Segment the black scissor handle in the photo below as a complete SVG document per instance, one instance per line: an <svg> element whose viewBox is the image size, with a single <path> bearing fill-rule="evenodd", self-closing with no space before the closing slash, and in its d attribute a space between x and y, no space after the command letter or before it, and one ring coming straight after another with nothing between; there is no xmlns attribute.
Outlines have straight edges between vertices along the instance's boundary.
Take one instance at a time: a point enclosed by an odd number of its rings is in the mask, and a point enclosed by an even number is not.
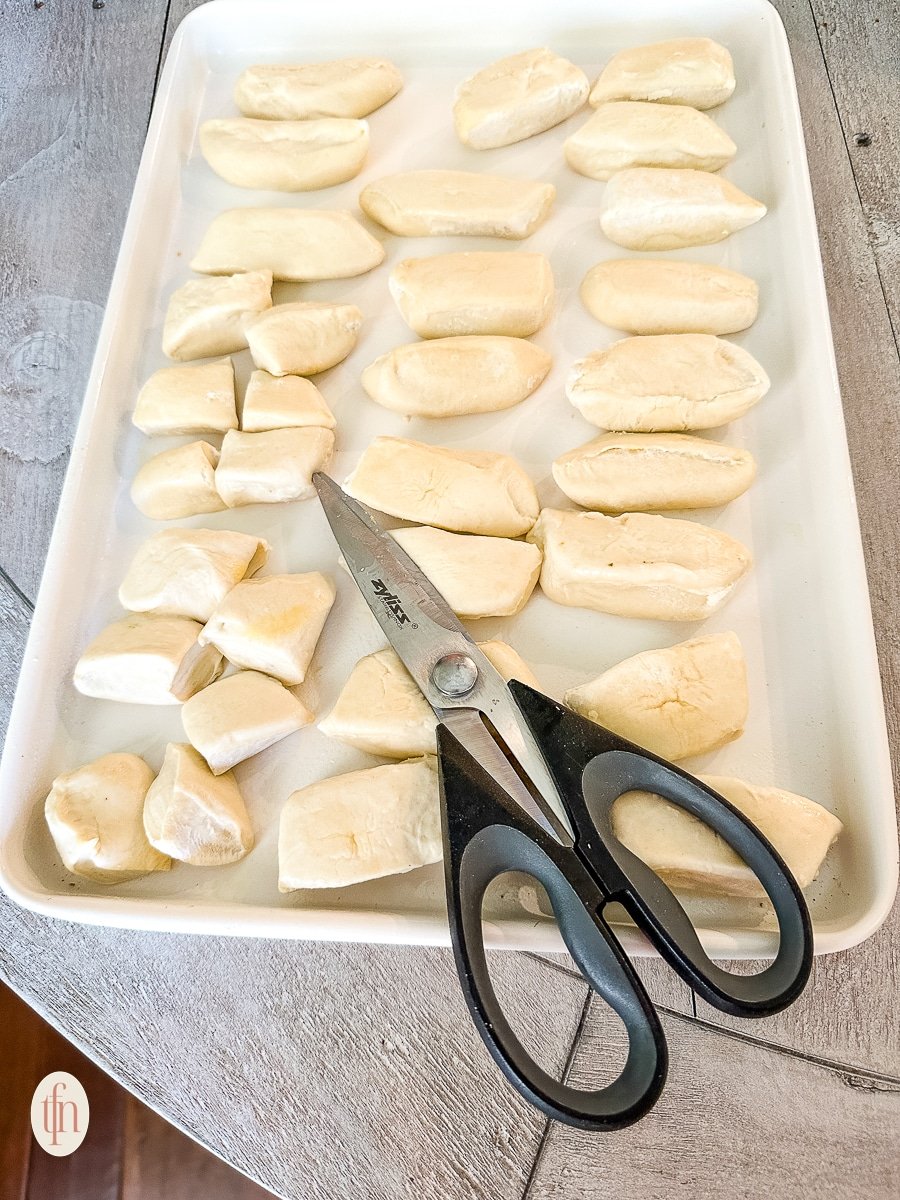
<svg viewBox="0 0 900 1200"><path fill-rule="evenodd" d="M558 786L576 830L578 846L611 899L620 901L675 971L712 1006L741 1018L770 1015L793 1003L806 985L812 964L812 933L808 910L799 887L775 849L758 829L724 798L687 773L575 713L524 684L513 681L509 685L528 722ZM737 975L718 966L708 957L684 908L660 878L615 837L610 811L620 795L634 789L655 793L684 809L721 835L757 877L773 904L781 937L775 959L756 975Z"/></svg>
<svg viewBox="0 0 900 1200"><path fill-rule="evenodd" d="M623 1128L642 1117L655 1103L666 1079L668 1056L662 1028L642 984L599 913L605 899L572 850L557 843L531 821L511 807L503 791L444 725L437 725L447 898L452 945L463 993L476 1027L492 1056L510 1082L526 1099L556 1120L591 1131ZM589 984L620 1017L628 1033L628 1056L620 1076L608 1086L593 1092L581 1091L551 1077L528 1053L509 1025L492 986L485 953L482 916L484 892L496 877L511 870L522 871L542 883L548 894L561 932L572 955Z"/></svg>

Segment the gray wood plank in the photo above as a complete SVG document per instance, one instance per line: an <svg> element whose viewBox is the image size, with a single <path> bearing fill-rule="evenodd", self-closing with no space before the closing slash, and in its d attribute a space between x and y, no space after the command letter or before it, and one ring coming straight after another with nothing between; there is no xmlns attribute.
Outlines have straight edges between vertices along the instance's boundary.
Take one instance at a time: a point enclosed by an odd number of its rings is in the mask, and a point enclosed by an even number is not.
<svg viewBox="0 0 900 1200"><path fill-rule="evenodd" d="M0 526L0 566L32 600L36 592L71 443L148 118L167 0L112 0L101 8L87 3L4 5L0 60L3 89L0 107L0 199L5 220L0 252L0 442L0 491L4 496L4 520Z"/></svg>
<svg viewBox="0 0 900 1200"><path fill-rule="evenodd" d="M681 1017L664 1018L672 1059L667 1089L651 1114L630 1129L600 1136L552 1126L525 1197L529 1200L670 1200L673 1195L689 1195L692 1200L794 1200L813 1196L828 1200L893 1200L900 1187L900 1084L835 1070L692 1023ZM578 1087L595 1087L604 1081L619 1047L607 1024L590 1010L568 1077Z"/></svg>

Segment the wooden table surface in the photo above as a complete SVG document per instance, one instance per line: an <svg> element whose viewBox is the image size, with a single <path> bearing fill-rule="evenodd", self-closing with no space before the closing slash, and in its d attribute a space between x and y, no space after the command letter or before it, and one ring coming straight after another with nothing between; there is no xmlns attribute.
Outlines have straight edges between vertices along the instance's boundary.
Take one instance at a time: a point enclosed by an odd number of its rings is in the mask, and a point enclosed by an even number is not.
<svg viewBox="0 0 900 1200"><path fill-rule="evenodd" d="M546 1123L502 1084L468 1023L449 952L220 939L97 930L42 919L0 897L0 976L106 1069L158 1111L274 1192L290 1200L456 1200L708 1198L892 1198L900 1194L900 910L862 947L817 962L808 991L788 1012L764 1022L734 1022L707 1008L651 961L640 968L664 1014L672 1055L670 1083L654 1113L631 1130L599 1138ZM2 692L4 727L162 58L189 0L0 0L0 169L3 234L0 238L0 581ZM896 711L900 669L900 187L900 7L890 0L779 0L799 85L894 753L900 746ZM498 985L516 996L520 1023L578 1083L595 1081L611 1052L605 1019L565 960L497 954L492 967Z"/></svg>

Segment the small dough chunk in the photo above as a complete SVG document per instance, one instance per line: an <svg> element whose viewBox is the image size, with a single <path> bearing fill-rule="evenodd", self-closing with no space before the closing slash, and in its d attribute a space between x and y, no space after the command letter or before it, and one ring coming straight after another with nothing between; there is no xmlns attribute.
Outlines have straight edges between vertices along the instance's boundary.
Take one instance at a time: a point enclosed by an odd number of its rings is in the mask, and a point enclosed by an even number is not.
<svg viewBox="0 0 900 1200"><path fill-rule="evenodd" d="M747 898L764 897L766 893L749 868L718 834L687 812L653 794L634 790L621 796L612 807L612 825L616 837L672 887ZM843 823L824 807L807 798L776 787L753 785L731 777L704 775L698 777L747 817L772 844L802 889L808 887L816 877L826 854L843 829Z"/></svg>
<svg viewBox="0 0 900 1200"><path fill-rule="evenodd" d="M224 667L221 654L213 647L201 644L198 639L203 627L197 622L187 618L138 613L129 615L107 626L90 644L76 663L73 676L74 685L82 694L96 698L136 704L168 705L181 703L219 677Z"/></svg>
<svg viewBox="0 0 900 1200"><path fill-rule="evenodd" d="M665 759L675 761L713 751L742 735L747 718L749 705L745 658L737 635L731 632L694 638L673 646L642 652L617 664L592 681L566 692L565 704L581 715Z"/></svg>
<svg viewBox="0 0 900 1200"><path fill-rule="evenodd" d="M200 754L190 744L170 743L166 748L163 767L147 794L144 809L144 827L150 843L176 860L199 866L220 866L241 860L254 846L254 836L248 812L234 776L229 772L217 776L212 774Z"/></svg>
<svg viewBox="0 0 900 1200"><path fill-rule="evenodd" d="M198 529L169 528L156 533L146 540L137 552L119 589L119 601L125 609L136 612L181 616L205 622L230 589L246 576L252 575L265 564L270 548L269 543L258 537L240 532Z"/></svg>
<svg viewBox="0 0 900 1200"><path fill-rule="evenodd" d="M276 679L254 671L241 671L211 684L186 702L182 710L182 719L186 735L193 746L203 757L214 775L220 775L312 722L315 715Z"/></svg>
<svg viewBox="0 0 900 1200"><path fill-rule="evenodd" d="M202 154L214 172L229 183L244 188L291 192L301 192L333 186L353 178L361 169L369 149L369 130L367 121L333 118L304 121L259 120L240 117L208 119L200 126L199 141Z"/></svg>
<svg viewBox="0 0 900 1200"><path fill-rule="evenodd" d="M609 180L601 202L600 223L604 234L617 245L634 250L660 251L716 243L760 220L767 212L766 206L743 192L722 176L700 170L635 167L620 171Z"/></svg>
<svg viewBox="0 0 900 1200"><path fill-rule="evenodd" d="M611 512L705 508L727 504L748 489L756 474L755 458L748 451L704 439L681 434L608 433L563 455L552 464L553 477L559 487L570 499L586 508Z"/></svg>
<svg viewBox="0 0 900 1200"><path fill-rule="evenodd" d="M455 336L417 342L398 347L379 358L363 371L361 381L366 394L385 408L410 416L441 418L504 410L519 403L535 391L545 379L552 364L551 354L526 339L497 336Z"/></svg>
<svg viewBox="0 0 900 1200"><path fill-rule="evenodd" d="M351 496L377 510L405 520L438 526L453 531L511 538L522 536L532 527L540 511L534 484L521 466L512 457L488 451L455 450L398 438L378 437L368 447L344 486Z"/></svg>
<svg viewBox="0 0 900 1200"><path fill-rule="evenodd" d="M606 180L619 171L630 167L689 168L715 172L731 161L736 153L735 143L710 117L694 108L637 101L621 101L601 104L584 125L564 142L564 154L569 166L584 176L598 180Z"/></svg>
<svg viewBox="0 0 900 1200"><path fill-rule="evenodd" d="M674 39L622 50L609 61L591 90L589 103L595 107L608 101L627 100L651 101L666 104L681 104L704 110L720 105L731 96L736 86L732 58L726 48L706 37Z"/></svg>
<svg viewBox="0 0 900 1200"><path fill-rule="evenodd" d="M374 58L346 58L333 61L291 65L257 65L249 67L239 76L234 93L235 104L245 116L273 120L308 120L327 117L361 118L385 104L402 89L402 75L390 61Z"/></svg>
<svg viewBox="0 0 900 1200"><path fill-rule="evenodd" d="M271 271L274 279L300 282L352 277L364 274L380 264L385 256L384 247L348 211L290 208L241 208L224 211L210 223L191 265L191 270L212 275L230 275L234 273L262 269Z"/></svg>
<svg viewBox="0 0 900 1200"><path fill-rule="evenodd" d="M483 150L516 143L553 127L565 120L584 104L589 92L589 82L580 68L546 48L537 48L503 58L489 65L461 83L457 89L453 110L454 123L459 140L475 149Z"/></svg>
<svg viewBox="0 0 900 1200"><path fill-rule="evenodd" d="M102 884L112 885L171 867L171 859L150 845L144 831L142 816L145 796L154 778L153 770L137 755L129 753L112 753L56 778L44 804L44 816L57 849L67 870Z"/></svg>
<svg viewBox="0 0 900 1200"><path fill-rule="evenodd" d="M162 344L163 352L172 359L187 360L229 354L246 348L248 343L244 329L244 321L272 307L271 291L273 278L271 271L261 270L235 274L226 278L192 279L176 290L170 298L164 324Z"/></svg>
<svg viewBox="0 0 900 1200"><path fill-rule="evenodd" d="M303 574L279 575L241 581L226 597L203 628L200 643L213 645L234 665L271 675L287 686L294 686L303 682L326 620L335 599L335 589L331 580L317 571Z"/></svg>
<svg viewBox="0 0 900 1200"><path fill-rule="evenodd" d="M391 273L389 280L390 291L406 323L421 337L430 338L460 335L502 335L514 337L528 337L544 325L552 312L554 300L554 282L549 262L544 255L518 251L459 252L401 261Z"/></svg>
<svg viewBox="0 0 900 1200"><path fill-rule="evenodd" d="M327 467L333 454L334 434L330 429L311 426L304 428L287 428L255 433L232 431L224 437L219 464L216 470L216 487L229 508L258 503L277 503L309 499L316 495L311 474Z"/></svg>
<svg viewBox="0 0 900 1200"><path fill-rule="evenodd" d="M368 216L396 235L412 237L443 236L485 236L520 240L526 238L546 219L556 195L556 189L552 184L480 173L454 170L417 170L385 177L367 185L360 194L359 205Z"/></svg>
<svg viewBox="0 0 900 1200"><path fill-rule="evenodd" d="M318 388L309 380L300 376L289 375L278 377L260 369L251 374L245 394L241 414L241 427L244 432L261 432L277 429L314 426L333 429L336 423L334 416Z"/></svg>
<svg viewBox="0 0 900 1200"><path fill-rule="evenodd" d="M233 362L227 357L213 362L163 368L155 372L140 389L132 419L133 424L148 436L164 436L226 431L237 427Z"/></svg>
<svg viewBox="0 0 900 1200"><path fill-rule="evenodd" d="M319 373L343 361L355 346L362 323L362 312L352 304L301 301L279 305L247 324L246 335L255 366L277 376L289 374L308 375Z"/></svg>
<svg viewBox="0 0 900 1200"><path fill-rule="evenodd" d="M436 715L393 648L389 647L359 659L344 686L333 709L317 726L321 732L367 753L382 757L403 758L435 753ZM530 669L513 648L499 641L477 643L480 649L505 680L514 678L535 688L540 687Z"/></svg>
<svg viewBox="0 0 900 1200"><path fill-rule="evenodd" d="M215 472L220 452L206 441L196 441L160 453L148 460L138 471L132 483L130 494L135 505L144 516L156 520L180 519L201 514L221 511L227 506L216 489Z"/></svg>
<svg viewBox="0 0 900 1200"><path fill-rule="evenodd" d="M648 259L618 259L601 262L587 273L581 287L581 296L587 310L601 322L633 334L702 333L718 335L738 332L752 325L758 313L758 287L754 280L730 269L692 262Z"/></svg>
<svg viewBox="0 0 900 1200"><path fill-rule="evenodd" d="M541 553L537 547L529 543L503 538L453 533L427 525L393 530L392 536L428 578L450 607L460 618L473 619L514 615L521 611L536 586L541 567Z"/></svg>
<svg viewBox="0 0 900 1200"><path fill-rule="evenodd" d="M726 424L747 412L769 391L770 381L762 367L744 348L708 334L671 334L667 335L625 338L574 363L566 384L567 397L589 422L602 428L630 432L655 432L708 429Z"/></svg>
<svg viewBox="0 0 900 1200"><path fill-rule="evenodd" d="M540 583L544 592L557 603L639 619L701 621L721 607L751 566L751 554L740 542L719 530L691 521L641 513L612 517L603 514L544 509L528 538L541 546L544 556Z"/></svg>

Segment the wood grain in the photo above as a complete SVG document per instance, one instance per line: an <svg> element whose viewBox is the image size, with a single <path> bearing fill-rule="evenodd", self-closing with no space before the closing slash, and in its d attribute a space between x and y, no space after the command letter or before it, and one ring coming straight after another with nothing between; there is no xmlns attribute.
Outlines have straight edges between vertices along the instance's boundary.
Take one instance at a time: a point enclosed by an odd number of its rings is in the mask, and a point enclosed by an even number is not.
<svg viewBox="0 0 900 1200"><path fill-rule="evenodd" d="M39 1080L40 1038L37 1020L22 1020L23 1012L28 1012L25 1003L7 988L0 986L0 1029L4 1030L3 1053L0 1057L0 1200L25 1200L32 1135L30 1121L30 1103L32 1090Z"/></svg>

